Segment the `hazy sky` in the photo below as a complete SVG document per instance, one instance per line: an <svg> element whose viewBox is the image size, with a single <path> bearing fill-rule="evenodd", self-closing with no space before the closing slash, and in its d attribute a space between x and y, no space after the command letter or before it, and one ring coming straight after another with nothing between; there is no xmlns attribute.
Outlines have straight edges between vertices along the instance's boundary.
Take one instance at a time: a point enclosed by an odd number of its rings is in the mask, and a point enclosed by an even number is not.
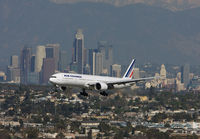
<svg viewBox="0 0 200 139"><path fill-rule="evenodd" d="M123 64L128 64L132 57L136 57L138 63L148 62L161 63L183 63L188 60L190 63L199 64L200 52L199 44L200 29L199 27L200 21L199 17L200 13L199 9L188 10L179 12L172 12L163 8L159 8L152 6L140 5L133 5L121 7L116 7L109 4L94 4L89 3L73 4L63 4L63 5L51 3L45 0L8 0L4 1L0 2L0 64L3 65L8 64L10 55L19 54L24 45L27 45L34 48L38 45L44 45L48 43L60 43L63 50L66 50L68 54L68 61L71 61L71 52L75 33L78 28L82 28L85 36L85 48L97 48L97 42L102 40L107 41L113 45L114 49L116 63Z"/></svg>

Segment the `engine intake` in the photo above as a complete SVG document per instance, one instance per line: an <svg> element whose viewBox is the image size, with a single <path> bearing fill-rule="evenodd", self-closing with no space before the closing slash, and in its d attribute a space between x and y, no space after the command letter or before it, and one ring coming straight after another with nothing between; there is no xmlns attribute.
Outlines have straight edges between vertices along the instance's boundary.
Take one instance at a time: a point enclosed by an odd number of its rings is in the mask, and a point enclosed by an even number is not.
<svg viewBox="0 0 200 139"><path fill-rule="evenodd" d="M96 83L95 88L96 90L100 91L104 91L108 89L108 85L106 83L98 82L100 83Z"/></svg>

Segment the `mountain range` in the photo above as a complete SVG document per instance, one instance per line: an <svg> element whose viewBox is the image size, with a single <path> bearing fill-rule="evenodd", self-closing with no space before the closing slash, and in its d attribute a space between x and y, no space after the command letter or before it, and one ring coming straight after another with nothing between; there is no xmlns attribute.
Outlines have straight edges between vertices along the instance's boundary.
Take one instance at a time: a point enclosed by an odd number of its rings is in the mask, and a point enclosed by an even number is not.
<svg viewBox="0 0 200 139"><path fill-rule="evenodd" d="M200 8L195 8L176 12L159 7L156 7L144 4L137 4L118 7L104 3L93 3L87 2L72 4L57 4L53 3L48 0L0 0L0 61L1 65L7 64L10 55L19 54L20 51L25 45L33 47L49 43L61 43L62 49L67 50L68 56L68 61L70 61L73 42L75 33L78 28L82 28L85 38L85 48L97 48L97 42L103 40L107 41L113 45L115 57L115 63L124 64L128 64L132 57L136 57L138 59L137 63L149 62L158 63L183 64L187 62L194 64L199 64L200 54Z"/></svg>
<svg viewBox="0 0 200 139"><path fill-rule="evenodd" d="M58 4L69 3L87 2L102 3L107 3L111 4L115 6L123 6L133 4L142 3L148 5L159 7L165 8L169 9L173 11L182 10L193 8L199 7L200 5L200 1L198 0L50 0L50 1Z"/></svg>

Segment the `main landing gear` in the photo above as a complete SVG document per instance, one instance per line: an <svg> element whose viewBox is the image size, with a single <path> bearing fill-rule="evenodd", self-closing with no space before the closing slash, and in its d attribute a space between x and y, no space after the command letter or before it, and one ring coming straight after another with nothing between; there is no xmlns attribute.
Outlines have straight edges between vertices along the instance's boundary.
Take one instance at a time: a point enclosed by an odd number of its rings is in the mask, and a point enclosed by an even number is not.
<svg viewBox="0 0 200 139"><path fill-rule="evenodd" d="M88 96L88 92L87 94L84 88L81 93L80 91L80 95L87 96Z"/></svg>
<svg viewBox="0 0 200 139"><path fill-rule="evenodd" d="M101 94L100 95L104 96L108 96L108 94L104 91L99 93Z"/></svg>

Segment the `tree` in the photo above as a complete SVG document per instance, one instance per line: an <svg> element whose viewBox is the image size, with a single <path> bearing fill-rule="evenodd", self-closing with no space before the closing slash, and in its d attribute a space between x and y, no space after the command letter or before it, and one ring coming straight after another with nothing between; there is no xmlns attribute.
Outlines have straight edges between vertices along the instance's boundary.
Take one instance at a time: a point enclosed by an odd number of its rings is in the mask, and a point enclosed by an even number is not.
<svg viewBox="0 0 200 139"><path fill-rule="evenodd" d="M44 119L43 122L44 125L46 125L48 121L49 122L50 121L50 117L46 115L45 115L43 119Z"/></svg>
<svg viewBox="0 0 200 139"><path fill-rule="evenodd" d="M100 131L105 133L109 132L111 128L110 127L107 123L103 122L100 123L98 129L99 127Z"/></svg>
<svg viewBox="0 0 200 139"><path fill-rule="evenodd" d="M167 123L164 125L166 128L170 128L171 127L169 123Z"/></svg>
<svg viewBox="0 0 200 139"><path fill-rule="evenodd" d="M64 121L63 120L59 120L58 124L57 122L56 124L56 128L59 129L65 129L66 125Z"/></svg>
<svg viewBox="0 0 200 139"><path fill-rule="evenodd" d="M169 135L167 133L159 132L159 130L155 129L150 129L146 131L146 135L148 139L169 139Z"/></svg>
<svg viewBox="0 0 200 139"><path fill-rule="evenodd" d="M152 118L152 122L158 123L163 121L163 120L167 118L167 114L163 113L159 113L157 114L153 117Z"/></svg>
<svg viewBox="0 0 200 139"><path fill-rule="evenodd" d="M21 118L19 121L20 125L20 127L23 127L23 120Z"/></svg>
<svg viewBox="0 0 200 139"><path fill-rule="evenodd" d="M81 123L77 121L73 121L71 124L71 128L74 132L75 131L79 132L80 131L79 126L80 128Z"/></svg>
<svg viewBox="0 0 200 139"><path fill-rule="evenodd" d="M62 132L60 132L56 137L56 139L64 139L65 136L64 136Z"/></svg>
<svg viewBox="0 0 200 139"><path fill-rule="evenodd" d="M0 139L11 139L11 138L8 131L7 130L3 130L1 131L0 132Z"/></svg>
<svg viewBox="0 0 200 139"><path fill-rule="evenodd" d="M30 139L36 139L38 137L39 131L37 129L33 128L29 128L29 130L28 128L26 132L27 134L27 138Z"/></svg>
<svg viewBox="0 0 200 139"><path fill-rule="evenodd" d="M88 133L88 139L92 139L92 130L90 128L90 131Z"/></svg>

